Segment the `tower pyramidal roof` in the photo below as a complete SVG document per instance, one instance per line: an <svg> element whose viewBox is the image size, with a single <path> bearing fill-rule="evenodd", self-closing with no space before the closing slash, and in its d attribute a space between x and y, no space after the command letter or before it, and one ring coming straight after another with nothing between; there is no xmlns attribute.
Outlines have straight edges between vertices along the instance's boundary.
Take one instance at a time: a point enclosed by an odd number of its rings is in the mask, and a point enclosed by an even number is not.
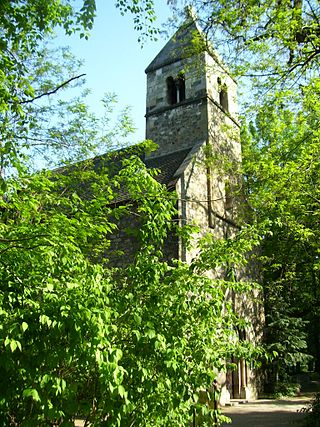
<svg viewBox="0 0 320 427"><path fill-rule="evenodd" d="M180 60L194 55L197 50L200 51L206 50L206 41L201 29L197 22L196 18L190 10L186 12L187 16L186 20L184 22L163 48L152 61L146 69L146 73L150 72Z"/></svg>

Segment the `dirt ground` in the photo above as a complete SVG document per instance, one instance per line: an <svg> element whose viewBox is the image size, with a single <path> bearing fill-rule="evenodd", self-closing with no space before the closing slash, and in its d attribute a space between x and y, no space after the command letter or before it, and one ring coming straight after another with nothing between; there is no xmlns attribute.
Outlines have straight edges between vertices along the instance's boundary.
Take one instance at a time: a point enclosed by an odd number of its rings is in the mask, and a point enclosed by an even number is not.
<svg viewBox="0 0 320 427"><path fill-rule="evenodd" d="M299 423L305 415L298 411L309 403L311 398L305 396L303 397L295 397L277 400L269 399L260 399L256 401L252 401L247 403L239 403L232 406L223 408L223 413L232 419L232 424L224 424L224 426L239 427L299 427Z"/></svg>
<svg viewBox="0 0 320 427"><path fill-rule="evenodd" d="M297 412L311 401L311 397L307 396L302 397L294 397L286 399L281 399L277 400L273 399L261 399L245 403L240 403L236 401L233 401L234 406L223 407L223 413L232 419L232 424L225 424L222 426L237 427L300 427L299 421L304 417L304 414ZM81 427L85 424L81 420L77 420L75 424L76 427Z"/></svg>

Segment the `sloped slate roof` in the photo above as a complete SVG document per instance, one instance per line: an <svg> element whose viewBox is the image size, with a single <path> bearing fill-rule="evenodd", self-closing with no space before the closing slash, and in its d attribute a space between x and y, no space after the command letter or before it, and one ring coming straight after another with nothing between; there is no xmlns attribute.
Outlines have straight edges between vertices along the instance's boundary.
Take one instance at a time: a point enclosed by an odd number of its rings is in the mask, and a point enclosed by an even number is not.
<svg viewBox="0 0 320 427"><path fill-rule="evenodd" d="M194 146L183 149L164 155L156 157L149 157L145 155L143 146L139 144L135 146L131 146L104 154L75 164L59 168L53 171L53 176L68 175L78 168L79 166L87 164L91 168L97 173L102 170L108 173L111 178L119 173L123 166L123 161L134 155L139 157L148 168L157 169L159 173L154 178L160 183L166 185L169 190L174 188L179 178L188 165L201 144L197 144ZM125 187L116 190L116 196L112 202L114 204L129 201L130 197ZM77 185L77 190L81 192L81 196L90 199L92 196L88 188L85 183L79 181Z"/></svg>
<svg viewBox="0 0 320 427"><path fill-rule="evenodd" d="M130 158L133 155L138 155L148 168L158 169L159 173L154 177L158 182L165 185L170 189L173 189L180 176L189 163L192 157L191 154L194 150L192 147L184 149L171 153L157 157L146 157L139 146L134 146L119 150L99 156L93 159L93 166L97 171L102 166L108 170L111 176L114 175L121 170L123 160ZM113 202L114 203L118 203L128 201L130 197L125 188L117 190L117 195Z"/></svg>
<svg viewBox="0 0 320 427"><path fill-rule="evenodd" d="M148 168L155 168L160 170L160 172L155 178L159 183L167 185L167 187L171 187L175 185L179 177L177 173L180 169L181 166L191 151L191 148L187 148L179 151L158 157L152 158L144 158L143 160Z"/></svg>

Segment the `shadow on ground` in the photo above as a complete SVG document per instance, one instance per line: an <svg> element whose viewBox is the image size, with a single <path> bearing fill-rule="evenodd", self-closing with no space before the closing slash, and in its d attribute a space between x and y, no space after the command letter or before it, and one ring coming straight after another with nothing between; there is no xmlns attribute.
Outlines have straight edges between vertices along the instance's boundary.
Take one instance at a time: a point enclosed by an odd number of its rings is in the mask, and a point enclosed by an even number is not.
<svg viewBox="0 0 320 427"><path fill-rule="evenodd" d="M303 396L294 398L277 400L269 399L259 400L223 408L223 413L232 419L231 427L299 427L301 421L305 416L305 414L298 412L310 402L310 397ZM227 424L222 425L227 427Z"/></svg>

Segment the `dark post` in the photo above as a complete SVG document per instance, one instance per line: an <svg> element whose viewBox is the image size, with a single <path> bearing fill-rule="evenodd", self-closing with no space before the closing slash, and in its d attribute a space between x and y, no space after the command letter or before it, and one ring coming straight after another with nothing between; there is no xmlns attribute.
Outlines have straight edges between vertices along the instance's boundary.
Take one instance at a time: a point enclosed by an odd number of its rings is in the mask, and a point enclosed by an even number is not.
<svg viewBox="0 0 320 427"><path fill-rule="evenodd" d="M219 384L217 380L215 379L213 382L213 399L214 417L214 426L217 427L218 425L217 413L218 409L219 390Z"/></svg>

